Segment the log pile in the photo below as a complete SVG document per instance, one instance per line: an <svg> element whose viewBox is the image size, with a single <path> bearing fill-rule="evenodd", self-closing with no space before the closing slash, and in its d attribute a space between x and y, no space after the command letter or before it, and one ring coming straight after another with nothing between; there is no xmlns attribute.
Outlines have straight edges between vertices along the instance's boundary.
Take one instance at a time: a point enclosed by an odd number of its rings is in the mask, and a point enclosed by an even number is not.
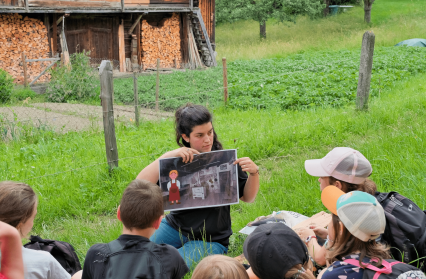
<svg viewBox="0 0 426 279"><path fill-rule="evenodd" d="M160 68L171 68L175 67L175 58L177 67L180 68L182 55L181 53L180 22L178 13L174 13L171 17L164 20L156 26L150 25L146 20L142 20L141 37L142 58L141 59L144 70L148 68L156 67L157 58L161 59Z"/></svg>
<svg viewBox="0 0 426 279"><path fill-rule="evenodd" d="M8 72L14 77L16 83L23 83L24 79L23 66L21 56L23 51L28 59L32 59L49 58L49 52L48 37L46 28L42 21L17 14L2 14L0 17L0 67ZM49 65L49 62L31 62L27 64L27 72L29 83L37 76ZM45 74L37 81L41 82L49 80L49 75Z"/></svg>

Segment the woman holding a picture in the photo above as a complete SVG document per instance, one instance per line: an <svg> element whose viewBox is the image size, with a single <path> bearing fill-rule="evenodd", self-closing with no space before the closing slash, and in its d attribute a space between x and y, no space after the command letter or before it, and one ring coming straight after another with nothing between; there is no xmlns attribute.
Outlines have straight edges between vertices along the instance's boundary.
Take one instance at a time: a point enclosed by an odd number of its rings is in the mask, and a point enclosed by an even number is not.
<svg viewBox="0 0 426 279"><path fill-rule="evenodd" d="M211 254L224 254L228 252L229 238L232 234L230 211L230 205L222 206L183 210L172 211L163 219L159 228L150 240L158 244L164 243L176 247L189 267L205 256ZM219 150L223 149L212 123L212 115L205 106L188 104L176 110L175 120L176 141L180 148L167 152L142 170L136 179L144 179L158 184L159 172L159 159L177 157L181 157L184 163L192 162L195 154ZM238 173L238 179L240 200L249 203L254 201L259 189L259 175L258 166L248 157L238 159L233 163L237 165Z"/></svg>

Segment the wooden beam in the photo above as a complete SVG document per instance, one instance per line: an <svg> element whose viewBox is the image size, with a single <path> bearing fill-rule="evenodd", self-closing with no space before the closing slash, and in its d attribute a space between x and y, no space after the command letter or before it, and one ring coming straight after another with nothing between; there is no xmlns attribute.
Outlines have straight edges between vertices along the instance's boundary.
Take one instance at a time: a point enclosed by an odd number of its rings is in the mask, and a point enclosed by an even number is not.
<svg viewBox="0 0 426 279"><path fill-rule="evenodd" d="M29 84L30 86L34 84L42 75L54 65L55 65L56 61L53 62L45 69Z"/></svg>
<svg viewBox="0 0 426 279"><path fill-rule="evenodd" d="M124 20L122 20L122 22L119 26L118 32L119 48L119 56L120 72L126 72L125 50L125 46L124 29Z"/></svg>
<svg viewBox="0 0 426 279"><path fill-rule="evenodd" d="M26 59L26 62L30 62L45 61L57 61L61 59L58 58L46 58L42 59Z"/></svg>
<svg viewBox="0 0 426 279"><path fill-rule="evenodd" d="M26 88L28 84L27 79L27 70L26 57L24 53L25 52L22 52L21 57L23 66L24 78L24 85Z"/></svg>
<svg viewBox="0 0 426 279"><path fill-rule="evenodd" d="M140 21L143 15L140 15L132 25L129 30L128 33L130 35L132 35L132 33L136 26Z"/></svg>
<svg viewBox="0 0 426 279"><path fill-rule="evenodd" d="M141 25L140 21L139 21L136 27L136 29L137 35L136 33L137 41L137 50L138 62L139 68L142 63L142 59L141 54L142 51L141 46Z"/></svg>
<svg viewBox="0 0 426 279"><path fill-rule="evenodd" d="M25 10L28 14L29 10L29 2L28 4L29 0L24 0L25 6Z"/></svg>
<svg viewBox="0 0 426 279"><path fill-rule="evenodd" d="M124 1L125 0L121 0L121 10L123 13L125 8Z"/></svg>
<svg viewBox="0 0 426 279"><path fill-rule="evenodd" d="M52 49L51 40L50 27L49 14L45 13L44 16L44 22L47 32L48 38L49 52L51 56L52 54Z"/></svg>
<svg viewBox="0 0 426 279"><path fill-rule="evenodd" d="M54 55L56 54L58 49L57 32L57 24L55 24L57 21L57 14L53 14L53 28L52 32L53 32L52 36L53 40L52 51L52 56L56 56Z"/></svg>
<svg viewBox="0 0 426 279"><path fill-rule="evenodd" d="M107 161L111 170L114 168L118 167L118 154L116 138L115 131L114 119L113 100L113 79L112 66L110 61L104 60L100 64L99 70L101 90L101 99L103 114L103 121L106 151Z"/></svg>

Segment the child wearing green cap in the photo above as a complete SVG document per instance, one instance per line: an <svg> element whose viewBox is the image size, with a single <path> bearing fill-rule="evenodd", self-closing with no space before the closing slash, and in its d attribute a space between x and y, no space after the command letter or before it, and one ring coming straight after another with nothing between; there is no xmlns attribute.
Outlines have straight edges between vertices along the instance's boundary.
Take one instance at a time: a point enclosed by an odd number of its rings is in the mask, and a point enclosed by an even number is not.
<svg viewBox="0 0 426 279"><path fill-rule="evenodd" d="M317 278L320 279L362 279L365 272L370 272L368 275L382 276L382 274L387 278L407 278L426 279L425 275L419 270L412 266L390 260L385 260L390 258L389 249L375 240L384 233L386 222L384 210L376 198L369 194L361 191L354 191L346 193L334 186L328 186L322 191L321 198L324 205L332 214L332 220L328 227L328 233L329 241L326 259L329 264L327 268L322 271Z"/></svg>

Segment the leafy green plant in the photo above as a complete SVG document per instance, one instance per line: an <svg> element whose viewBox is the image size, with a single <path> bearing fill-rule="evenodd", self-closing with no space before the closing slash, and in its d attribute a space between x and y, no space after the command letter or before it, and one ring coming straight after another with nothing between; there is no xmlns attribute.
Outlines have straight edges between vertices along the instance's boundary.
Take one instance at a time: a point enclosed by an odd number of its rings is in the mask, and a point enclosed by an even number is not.
<svg viewBox="0 0 426 279"><path fill-rule="evenodd" d="M100 90L100 85L95 73L90 64L89 52L83 52L81 53L75 53L70 56L71 68L65 66L59 67L59 66L51 70L51 80L46 91L46 96L49 101L62 103L75 100L82 101L98 98Z"/></svg>
<svg viewBox="0 0 426 279"><path fill-rule="evenodd" d="M13 99L17 101L21 101L26 99L29 98L34 98L36 95L36 93L32 90L29 88L25 88L15 88L12 93L11 95L11 99Z"/></svg>
<svg viewBox="0 0 426 279"><path fill-rule="evenodd" d="M0 103L4 103L9 101L10 99L10 95L12 94L13 84L13 78L9 73L2 69L0 69Z"/></svg>
<svg viewBox="0 0 426 279"><path fill-rule="evenodd" d="M228 107L236 109L245 110L250 108L261 109L297 110L315 107L322 107L329 106L338 107L355 102L357 87L360 54L359 50L342 50L340 51L308 52L292 55L285 58L254 60L237 60L228 64L228 90L229 94ZM190 71L160 76L160 84L159 105L162 110L174 110L186 102L208 105L213 107L223 105L223 81L221 68L213 68L205 71ZM426 48L390 47L382 47L375 50L371 83L370 97L375 97L393 87L396 81L403 80L421 73L426 72ZM138 79L139 103L142 107L155 108L155 76L140 76ZM114 81L114 94L116 102L128 104L133 104L133 79L119 79Z"/></svg>

